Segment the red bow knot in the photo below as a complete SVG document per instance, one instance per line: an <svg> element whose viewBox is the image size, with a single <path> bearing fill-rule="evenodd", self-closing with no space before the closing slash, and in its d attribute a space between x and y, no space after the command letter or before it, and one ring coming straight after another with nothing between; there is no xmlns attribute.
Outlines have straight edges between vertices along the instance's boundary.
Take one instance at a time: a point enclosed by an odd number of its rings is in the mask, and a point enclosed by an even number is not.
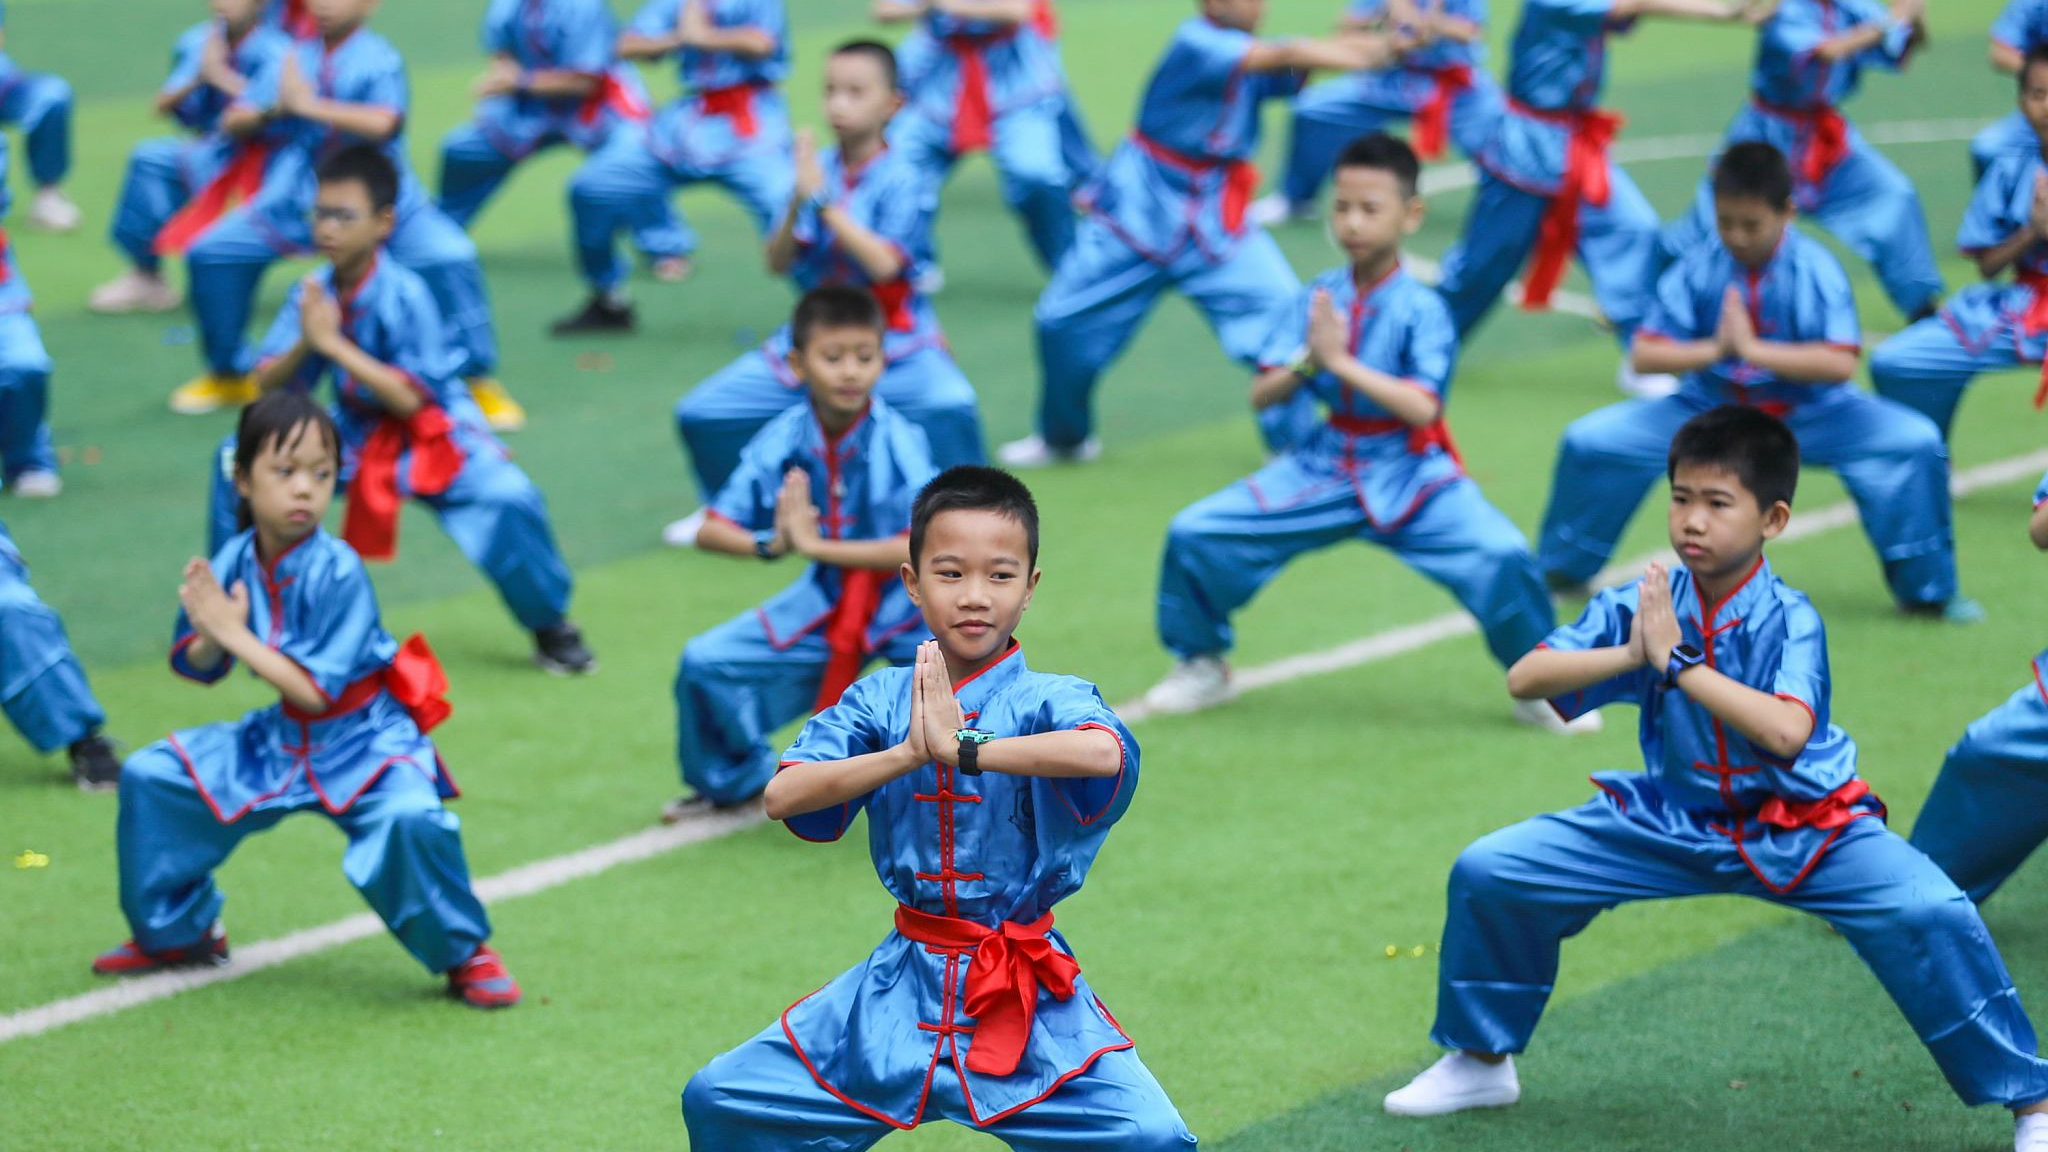
<svg viewBox="0 0 2048 1152"><path fill-rule="evenodd" d="M1439 159L1446 151L1450 108L1458 95L1470 88L1473 75L1469 66L1459 65L1436 71L1433 76L1434 86L1430 97L1414 114L1412 131L1414 150L1423 160Z"/></svg>
<svg viewBox="0 0 2048 1152"><path fill-rule="evenodd" d="M387 560L395 556L401 500L398 482L398 461L409 446L412 453L408 482L414 496L431 496L445 492L463 467L463 453L452 437L453 426L442 407L424 403L405 419L388 416L379 422L360 449L355 476L350 484L342 537L366 560Z"/></svg>
<svg viewBox="0 0 2048 1152"><path fill-rule="evenodd" d="M1620 115L1589 109L1571 118L1564 176L1543 217L1538 241L1525 278L1523 308L1532 309L1546 308L1577 246L1580 205L1606 206L1610 193L1607 154L1609 146L1624 122Z"/></svg>
<svg viewBox="0 0 2048 1152"><path fill-rule="evenodd" d="M926 913L899 904L896 917L898 931L912 941L944 948L976 950L966 975L963 1010L976 1021L966 1066L971 1072L1004 1077L1016 1071L1028 1039L1040 987L1062 1002L1072 998L1080 969L1075 959L1055 947L1047 937L1054 920L1050 911L1028 925L1005 921L997 930L970 921Z"/></svg>

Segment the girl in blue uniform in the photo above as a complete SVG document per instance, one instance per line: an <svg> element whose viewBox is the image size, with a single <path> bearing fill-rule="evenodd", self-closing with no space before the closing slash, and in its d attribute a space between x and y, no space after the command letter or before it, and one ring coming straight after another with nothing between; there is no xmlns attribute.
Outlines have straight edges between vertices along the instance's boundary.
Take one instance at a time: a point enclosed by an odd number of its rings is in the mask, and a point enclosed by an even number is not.
<svg viewBox="0 0 2048 1152"><path fill-rule="evenodd" d="M489 944L489 921L471 886L456 819L441 803L458 792L427 732L448 715L445 677L424 638L416 635L401 645L383 628L372 583L355 551L320 528L341 470L341 436L327 414L301 393L278 393L247 407L239 424L234 472L244 526L210 561L193 557L185 566L170 661L174 673L201 684L216 684L241 662L281 698L234 721L181 730L133 755L122 768L117 828L121 905L134 937L93 960L94 972L119 976L184 964L226 964L230 954L220 915L224 899L211 876L242 839L298 812L319 810L348 836L342 870L408 951L431 972L446 974L450 993L478 1008L516 1004L520 991Z"/></svg>

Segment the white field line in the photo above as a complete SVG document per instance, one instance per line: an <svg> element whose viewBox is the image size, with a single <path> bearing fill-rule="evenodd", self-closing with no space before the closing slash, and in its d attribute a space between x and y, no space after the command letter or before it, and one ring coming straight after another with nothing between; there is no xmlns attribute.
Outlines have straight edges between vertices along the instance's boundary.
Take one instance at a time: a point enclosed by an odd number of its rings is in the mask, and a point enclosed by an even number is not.
<svg viewBox="0 0 2048 1152"><path fill-rule="evenodd" d="M375 916L365 913L233 949L233 963L224 967L170 971L126 978L89 992L0 1016L0 1045L241 977L380 934L384 927ZM731 811L710 813L667 827L650 829L572 853L530 863L476 882L477 893L487 902L503 901L543 892L621 865L659 856L688 845L727 836L765 820L757 805ZM1451 613L1334 647L1239 670L1233 679L1238 694L1377 662L1477 631L1474 621L1463 613ZM1954 477L1954 491L1959 495L2048 472L2048 449L1968 469ZM1972 121L1919 121L1874 125L1864 130L1873 141L1911 143L1965 139L1979 127ZM1683 136L1647 140L1616 146L1617 159L1650 159L1708 155L1719 143L1719 137ZM1801 515L1781 539L1794 540L1857 523L1855 508L1845 502ZM1470 165L1454 164L1432 169L1424 175L1424 194L1470 184ZM1600 581L1627 577L1647 562L1647 558L1601 572ZM1116 709L1128 723L1147 719L1151 713L1138 701ZM1464 184L1454 183L1459 169L1465 172ZM1681 144L1691 152L1673 152Z"/></svg>

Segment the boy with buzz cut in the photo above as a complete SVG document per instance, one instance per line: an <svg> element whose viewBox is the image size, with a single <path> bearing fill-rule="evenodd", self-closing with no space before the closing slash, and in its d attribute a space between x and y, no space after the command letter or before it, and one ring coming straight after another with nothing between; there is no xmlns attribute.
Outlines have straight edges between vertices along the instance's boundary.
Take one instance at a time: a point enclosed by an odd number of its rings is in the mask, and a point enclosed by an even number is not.
<svg viewBox="0 0 2048 1152"><path fill-rule="evenodd" d="M2022 72L2027 54L2048 43L2048 0L2008 0L1990 26L1988 60L1995 71L2016 75ZM1979 180L1996 158L2010 154L2025 156L2038 152L2041 138L2035 126L2022 111L2014 110L1977 133L1971 140L1970 151L1974 174Z"/></svg>
<svg viewBox="0 0 2048 1152"><path fill-rule="evenodd" d="M979 1130L1019 1150L1094 1149L1145 1152L1192 1148L1197 1141L1087 981L1053 922L1053 905L1079 889L1111 825L1126 811L1139 778L1138 745L1090 682L1029 669L1013 634L1037 586L1038 515L1028 489L1001 471L964 465L942 473L916 497L902 582L934 638L919 646L915 666L884 669L864 678L806 725L764 794L767 814L806 840L837 841L864 808L877 875L898 904L893 930L868 959L789 1008L778 1022L693 1075L682 1097L692 1147L727 1152L852 1152L936 1116Z"/></svg>
<svg viewBox="0 0 2048 1152"><path fill-rule="evenodd" d="M1382 132L1354 140L1337 159L1329 231L1349 262L1318 277L1281 330L1279 343L1307 352L1296 366L1264 372L1253 385L1253 405L1264 412L1291 408L1305 390L1328 416L1254 475L1181 511L1168 530L1158 601L1159 635L1180 663L1145 699L1158 712L1188 712L1223 702L1230 692L1225 654L1234 640L1229 618L1296 556L1352 538L1390 548L1403 560L1453 593L1479 621L1493 655L1506 667L1538 643L1555 624L1550 598L1521 534L1465 474L1444 425L1444 408L1458 346L1452 323L1441 297L1402 269L1401 245L1424 221L1417 157L1408 145ZM1523 703L1514 711L1518 719L1562 730L1565 724L1541 705Z"/></svg>
<svg viewBox="0 0 2048 1152"><path fill-rule="evenodd" d="M1661 276L1653 304L1630 348L1637 372L1680 374L1681 388L1668 398L1627 400L1581 417L1566 428L1540 538L1539 561L1554 587L1581 589L1607 561L1639 502L1656 477L1677 429L1696 414L1721 404L1750 405L1787 422L1808 461L1834 469L1850 493L1900 611L1963 622L1982 618L1982 608L1958 593L1946 451L1939 430L1917 412L1862 391L1852 383L1861 349L1860 328L1846 273L1833 255L1793 225L1792 176L1784 156L1767 142L1751 141L1729 146L1717 163L1712 177L1718 242L1698 246Z"/></svg>
<svg viewBox="0 0 2048 1152"><path fill-rule="evenodd" d="M790 326L789 370L804 383L808 398L769 422L747 445L696 537L698 549L771 562L792 554L810 561L797 581L766 603L688 642L675 679L679 759L684 783L694 792L664 807L663 821L674 822L698 807L730 807L758 796L776 770L768 735L793 718L834 704L872 656L907 664L924 634L905 587L891 578L908 558L905 543L914 495L936 473L924 433L872 393L884 370L884 311L865 290L841 286L814 289L800 300Z"/></svg>
<svg viewBox="0 0 2048 1152"><path fill-rule="evenodd" d="M1830 719L1830 677L1823 624L1809 600L1773 574L1763 550L1790 522L1800 448L1785 424L1753 408L1727 405L1693 417L1673 437L1668 456L1670 542L1683 563L1673 571L1653 562L1640 579L1599 593L1582 614L1509 669L1509 691L1574 716L1615 702L1639 705L1644 772L1596 772L1599 794L1580 807L1531 819L1484 836L1462 852L1450 874L1433 1041L1452 1051L1384 1101L1388 1113L1418 1117L1513 1104L1521 1095L1512 1055L1525 1050L1557 978L1560 945L1604 910L1626 901L1713 894L1747 895L1824 917L1869 965L1966 1104L1999 1103L2017 1112L2017 1149L2048 1151L2048 1071L2017 993L1974 905L1930 860L1885 826L1884 807L1857 774L1855 743Z"/></svg>

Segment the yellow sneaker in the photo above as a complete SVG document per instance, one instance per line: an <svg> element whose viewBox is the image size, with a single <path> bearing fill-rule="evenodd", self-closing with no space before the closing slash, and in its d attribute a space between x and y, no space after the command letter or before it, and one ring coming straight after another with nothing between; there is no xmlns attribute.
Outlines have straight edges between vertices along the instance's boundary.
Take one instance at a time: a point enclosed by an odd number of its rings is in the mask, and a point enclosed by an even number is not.
<svg viewBox="0 0 2048 1152"><path fill-rule="evenodd" d="M510 395L494 377L475 377L467 381L472 395L491 429L501 432L513 432L522 430L528 420L522 405Z"/></svg>
<svg viewBox="0 0 2048 1152"><path fill-rule="evenodd" d="M222 408L243 406L259 398L260 390L252 375L217 375L209 373L197 377L176 389L169 398L169 407L175 413L193 415L210 413Z"/></svg>

